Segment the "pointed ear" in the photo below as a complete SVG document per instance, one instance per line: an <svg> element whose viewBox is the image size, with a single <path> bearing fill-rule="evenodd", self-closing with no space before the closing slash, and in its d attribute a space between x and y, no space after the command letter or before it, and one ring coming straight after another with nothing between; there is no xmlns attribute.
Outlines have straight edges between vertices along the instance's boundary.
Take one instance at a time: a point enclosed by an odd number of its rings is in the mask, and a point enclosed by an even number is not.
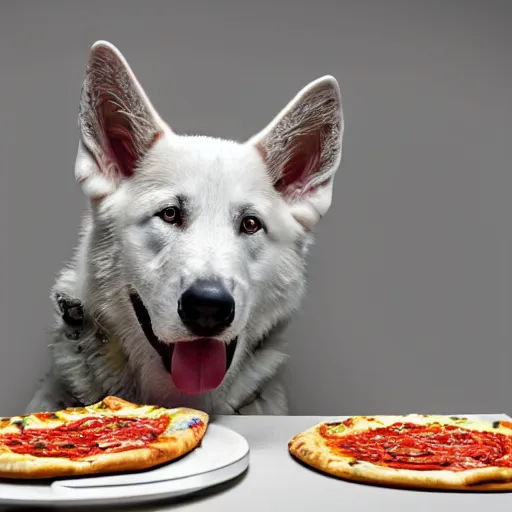
<svg viewBox="0 0 512 512"><path fill-rule="evenodd" d="M95 200L114 191L120 182L134 174L140 161L155 142L169 129L157 114L122 54L109 42L99 41L92 46L81 93L79 116L80 139L75 168L75 176L87 195Z"/></svg>
<svg viewBox="0 0 512 512"><path fill-rule="evenodd" d="M333 178L341 160L342 142L344 125L339 86L335 78L330 76L325 76L312 82L298 93L295 97L274 119L267 127L247 142L255 147L261 155L276 189L290 205L293 216L310 231L317 222L327 211L331 205Z"/></svg>

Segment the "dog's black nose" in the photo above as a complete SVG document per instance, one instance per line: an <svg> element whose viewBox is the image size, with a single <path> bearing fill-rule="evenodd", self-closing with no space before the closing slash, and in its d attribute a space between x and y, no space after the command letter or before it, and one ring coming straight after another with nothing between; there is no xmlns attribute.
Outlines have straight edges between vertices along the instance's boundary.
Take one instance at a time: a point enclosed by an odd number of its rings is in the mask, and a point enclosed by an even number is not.
<svg viewBox="0 0 512 512"><path fill-rule="evenodd" d="M189 288L182 295L178 303L178 313L183 322L186 326L194 335L201 336L214 336L218 334L228 327L233 322L235 311L235 303L233 298L220 281L214 280L198 280Z"/></svg>

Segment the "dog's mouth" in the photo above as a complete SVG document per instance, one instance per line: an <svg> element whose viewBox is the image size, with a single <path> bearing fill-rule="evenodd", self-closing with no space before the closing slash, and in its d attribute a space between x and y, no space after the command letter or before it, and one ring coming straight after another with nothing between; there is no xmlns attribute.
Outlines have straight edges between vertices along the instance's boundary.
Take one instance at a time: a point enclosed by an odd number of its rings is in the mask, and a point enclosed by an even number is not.
<svg viewBox="0 0 512 512"><path fill-rule="evenodd" d="M183 341L172 343L165 343L156 336L152 328L150 315L137 292L131 292L130 297L134 310L140 325L147 339L160 356L166 369L170 374L174 384L180 391L189 394L199 394L215 389L220 385L232 362L237 343L236 338L229 343L217 339L204 337L189 341Z"/></svg>

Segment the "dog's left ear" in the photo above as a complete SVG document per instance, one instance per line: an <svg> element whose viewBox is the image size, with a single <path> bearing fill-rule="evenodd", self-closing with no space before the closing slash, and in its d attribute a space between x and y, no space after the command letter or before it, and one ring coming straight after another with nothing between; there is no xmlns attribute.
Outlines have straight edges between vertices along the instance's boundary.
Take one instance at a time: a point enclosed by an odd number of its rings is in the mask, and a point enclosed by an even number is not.
<svg viewBox="0 0 512 512"><path fill-rule="evenodd" d="M113 192L122 180L133 175L141 161L155 142L167 131L172 133L170 129L160 118L124 57L114 45L104 41L98 41L92 46L81 93L79 117L80 139L75 168L75 177L82 187L86 195L93 199L99 199Z"/></svg>
<svg viewBox="0 0 512 512"><path fill-rule="evenodd" d="M327 212L331 205L334 175L341 161L342 141L344 126L340 89L335 78L331 76L325 76L312 82L300 91L266 128L246 142L254 146L263 158L275 188L289 204L293 215L307 230L311 230L322 216Z"/></svg>

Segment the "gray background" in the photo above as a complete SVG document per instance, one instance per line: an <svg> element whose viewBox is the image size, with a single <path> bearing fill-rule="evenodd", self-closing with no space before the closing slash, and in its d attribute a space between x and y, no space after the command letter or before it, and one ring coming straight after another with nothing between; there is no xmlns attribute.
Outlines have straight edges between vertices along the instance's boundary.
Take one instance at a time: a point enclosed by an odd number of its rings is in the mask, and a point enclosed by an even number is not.
<svg viewBox="0 0 512 512"><path fill-rule="evenodd" d="M199 131L209 135L245 139L265 125L301 87L322 74L334 74L341 84L346 122L343 163L338 173L332 210L319 226L317 244L311 256L309 293L289 332L291 358L287 373L293 414L361 414L413 412L512 412L512 358L512 232L512 173L510 168L511 2L434 0L274 1L147 1L32 2L3 0L0 4L0 185L1 273L0 414L14 414L26 405L49 361L45 334L52 315L47 293L64 261L71 256L84 202L72 174L78 137L76 121L79 92L90 45L97 39L108 39L123 51L159 111L176 131Z"/></svg>

